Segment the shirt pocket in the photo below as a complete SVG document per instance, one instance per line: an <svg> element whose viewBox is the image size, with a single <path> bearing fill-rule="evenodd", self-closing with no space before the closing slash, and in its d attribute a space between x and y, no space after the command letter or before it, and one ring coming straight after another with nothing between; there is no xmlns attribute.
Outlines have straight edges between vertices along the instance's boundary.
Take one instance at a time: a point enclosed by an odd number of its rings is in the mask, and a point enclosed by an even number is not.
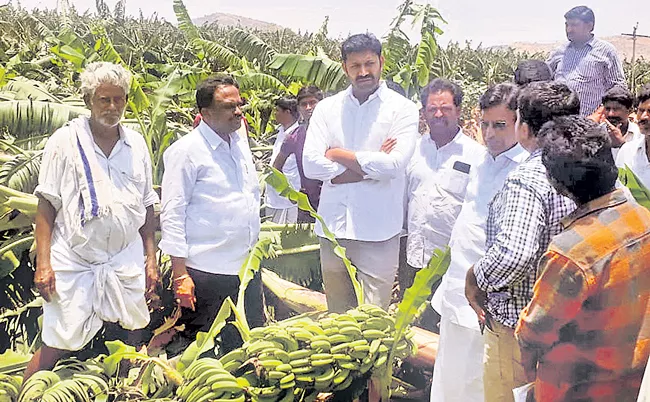
<svg viewBox="0 0 650 402"><path fill-rule="evenodd" d="M587 56L581 61L577 67L576 72L576 80L584 83L596 81L598 77L603 76L604 68L604 61L598 59L594 57Z"/></svg>
<svg viewBox="0 0 650 402"><path fill-rule="evenodd" d="M464 173L453 169L449 169L441 175L441 178L439 183L439 187L446 192L458 199L462 200L465 196L465 195L469 181L469 174Z"/></svg>
<svg viewBox="0 0 650 402"><path fill-rule="evenodd" d="M122 181L125 185L122 191L122 197L121 202L134 205L139 205L143 203L145 191L146 182L145 165L143 161L133 158L129 163L125 163L117 168L120 173Z"/></svg>

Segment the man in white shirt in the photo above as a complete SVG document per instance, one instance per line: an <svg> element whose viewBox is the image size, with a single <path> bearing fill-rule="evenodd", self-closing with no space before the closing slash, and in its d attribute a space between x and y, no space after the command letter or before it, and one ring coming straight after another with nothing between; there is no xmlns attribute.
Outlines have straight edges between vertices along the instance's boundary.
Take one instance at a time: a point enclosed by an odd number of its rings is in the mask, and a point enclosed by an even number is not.
<svg viewBox="0 0 650 402"><path fill-rule="evenodd" d="M623 144L643 137L637 124L628 120L635 103L634 95L628 90L618 86L607 91L602 100L602 105L590 118L608 130L612 144L612 153L615 160L618 153Z"/></svg>
<svg viewBox="0 0 650 402"><path fill-rule="evenodd" d="M342 45L343 67L352 84L348 89L321 101L316 107L310 121L303 154L303 166L306 177L323 181L318 213L322 216L327 227L345 248L347 256L358 269L358 278L362 284L366 302L387 308L390 301L391 291L398 265L399 237L403 222L405 179L406 166L413 153L418 131L419 116L416 105L387 87L380 79L384 60L381 54L381 44L371 33L350 36ZM346 280L348 273L341 259L334 254L330 242L323 238L323 229L318 222L315 231L321 238L321 264L329 311L342 312L357 304L351 281Z"/></svg>
<svg viewBox="0 0 650 402"><path fill-rule="evenodd" d="M185 335L191 340L198 331L208 331L224 299L229 296L236 301L239 284L238 273L251 248L257 242L260 226L259 210L260 190L246 132L242 128L242 102L236 81L228 75L218 74L205 80L197 86L196 101L203 120L196 128L169 147L164 155L165 170L162 185L162 207L161 216L162 238L159 248L171 256L174 293L178 303L183 309L183 322L186 326ZM251 327L263 325L260 276L249 284L246 296L246 312ZM236 346L225 334L222 339L231 343L223 349Z"/></svg>
<svg viewBox="0 0 650 402"><path fill-rule="evenodd" d="M470 179L464 201L452 231L449 244L451 249L451 264L432 300L432 305L441 315L439 348L434 372L431 397L432 402L462 401L466 402L483 401L483 340L475 314L465 298L465 277L469 268L482 257L486 250L486 225L489 203L502 186L508 173L526 159L529 154L517 143L515 132L517 101L517 86L509 82L490 87L480 100L482 114L481 125L488 152L477 157L470 173Z"/></svg>
<svg viewBox="0 0 650 402"><path fill-rule="evenodd" d="M132 75L121 66L111 63L90 63L80 77L84 100L91 114L74 119L58 130L49 138L43 154L38 186L35 192L39 199L35 230L37 261L34 282L45 301L43 307L42 338L43 346L36 351L25 372L25 380L37 371L51 369L59 359L83 348L106 323L108 340L111 332L127 332L125 341L135 346L145 341L138 332L150 322L146 299L152 300L158 282L153 205L159 201L153 189L151 159L143 136L119 124L127 102Z"/></svg>
<svg viewBox="0 0 650 402"><path fill-rule="evenodd" d="M276 140L273 147L270 164L273 165L280 151L286 137L295 131L299 126L299 116L297 101L295 98L285 97L276 100L275 119L280 125L277 133ZM297 205L293 203L288 199L279 195L271 186L267 186L265 198L266 208L266 214L271 217L271 221L278 224L289 224L296 223L298 214L298 210ZM295 155L290 155L285 161L282 171L293 188L300 191L301 186L300 177Z"/></svg>
<svg viewBox="0 0 650 402"><path fill-rule="evenodd" d="M472 167L477 160L481 160L486 151L484 147L465 134L458 124L461 113L463 94L462 89L456 84L444 79L435 79L422 90L421 99L427 124L429 128L429 134L423 136L417 141L414 153L407 168L408 236L406 254L409 272L402 275L405 281L400 281L400 287L406 288L412 285L413 279L417 270L427 265L434 249L444 249L448 244L452 229L463 202Z"/></svg>
<svg viewBox="0 0 650 402"><path fill-rule="evenodd" d="M636 114L639 128L642 136L624 144L621 148L616 158L616 164L619 168L627 166L638 176L644 186L650 188L650 154L648 144L650 137L650 84L646 84L641 90L637 97L637 112Z"/></svg>

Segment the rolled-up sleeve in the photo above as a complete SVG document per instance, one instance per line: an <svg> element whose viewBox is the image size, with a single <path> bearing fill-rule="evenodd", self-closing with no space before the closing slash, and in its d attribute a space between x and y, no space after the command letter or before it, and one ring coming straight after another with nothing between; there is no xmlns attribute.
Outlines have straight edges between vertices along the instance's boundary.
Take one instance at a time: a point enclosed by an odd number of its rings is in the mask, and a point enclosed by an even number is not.
<svg viewBox="0 0 650 402"><path fill-rule="evenodd" d="M418 133L419 117L417 109L415 105L410 106L399 112L387 138L396 138L396 144L394 148L389 154L379 151L360 151L355 153L358 162L362 169L366 174L366 178L376 180L389 180L395 178L398 174L403 174L413 154Z"/></svg>
<svg viewBox="0 0 650 402"><path fill-rule="evenodd" d="M38 184L34 192L35 195L48 201L53 207L58 212L62 206L61 188L65 165L65 147L62 141L65 137L67 133L67 128L62 128L51 136L46 145L43 154L39 173ZM60 130L66 130L64 133Z"/></svg>
<svg viewBox="0 0 650 402"><path fill-rule="evenodd" d="M326 117L326 108L321 104L316 106L310 121L303 152L303 167L304 173L307 178L324 181L329 181L346 171L346 167L325 157L326 151L330 148L329 135L327 128Z"/></svg>
<svg viewBox="0 0 650 402"><path fill-rule="evenodd" d="M163 156L165 169L162 182L162 196L161 219L162 238L159 247L163 252L171 256L184 258L188 258L188 247L186 237L186 210L191 198L196 179L196 169L189 157L189 152L185 148L171 146Z"/></svg>

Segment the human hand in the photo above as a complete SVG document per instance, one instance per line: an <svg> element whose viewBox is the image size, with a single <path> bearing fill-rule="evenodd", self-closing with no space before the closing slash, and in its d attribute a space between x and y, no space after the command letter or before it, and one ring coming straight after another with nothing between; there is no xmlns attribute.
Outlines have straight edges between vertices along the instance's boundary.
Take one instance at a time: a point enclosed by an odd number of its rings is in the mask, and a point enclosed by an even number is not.
<svg viewBox="0 0 650 402"><path fill-rule="evenodd" d="M52 298L56 291L55 284L55 275L50 263L43 264L43 263L37 265L34 277L34 281L35 285L39 292L46 302L50 302Z"/></svg>
<svg viewBox="0 0 650 402"><path fill-rule="evenodd" d="M478 287L476 278L473 267L468 270L466 277L465 290L465 294L470 306L476 312L480 325L485 325L486 315L486 311L487 293Z"/></svg>
<svg viewBox="0 0 650 402"><path fill-rule="evenodd" d="M604 123L606 127L609 134L612 145L612 147L616 148L621 146L625 143L625 139L623 134L621 130L622 122L617 125L612 124L608 119L604 119Z"/></svg>
<svg viewBox="0 0 650 402"><path fill-rule="evenodd" d="M604 118L606 117L604 115L605 111L604 106L601 105L601 106L596 109L592 114L588 116L589 119L597 123L602 123Z"/></svg>
<svg viewBox="0 0 650 402"><path fill-rule="evenodd" d="M155 256L148 256L146 259L145 265L146 287L145 296L147 303L151 309L155 310L161 307L161 301L160 297L157 292L159 287L160 280L160 276Z"/></svg>
<svg viewBox="0 0 650 402"><path fill-rule="evenodd" d="M382 144L380 148L380 152L384 152L384 153L388 154L392 151L398 141L394 138L387 138Z"/></svg>
<svg viewBox="0 0 650 402"><path fill-rule="evenodd" d="M173 283L173 289L176 302L179 306L191 309L193 312L195 309L196 298L194 293L195 289L195 285L192 279L189 274L185 274L178 277L175 277L172 279Z"/></svg>

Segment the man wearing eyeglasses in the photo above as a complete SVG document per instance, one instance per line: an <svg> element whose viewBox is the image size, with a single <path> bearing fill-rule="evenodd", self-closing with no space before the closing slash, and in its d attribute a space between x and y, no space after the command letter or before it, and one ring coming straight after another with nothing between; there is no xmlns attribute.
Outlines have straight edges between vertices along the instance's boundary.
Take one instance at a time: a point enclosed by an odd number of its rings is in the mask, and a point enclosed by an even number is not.
<svg viewBox="0 0 650 402"><path fill-rule="evenodd" d="M404 272L400 272L400 290L403 291L412 285L416 272L427 265L435 249L444 249L448 244L452 229L461 207L469 180L471 170L476 160L486 152L484 147L463 133L459 125L463 95L462 89L456 84L450 81L438 78L432 81L422 90L421 99L429 133L418 139L415 151L407 169L407 221L408 236L406 250L407 267L401 267Z"/></svg>
<svg viewBox="0 0 650 402"><path fill-rule="evenodd" d="M259 206L260 202L260 189L245 129L242 129L242 103L237 82L229 75L219 74L205 80L197 85L196 100L202 119L196 128L169 147L164 155L164 166L161 219L162 233L160 249L171 256L173 288L177 304L182 307L185 341L192 341L199 331L207 332L225 298L236 300L239 286L238 273L251 248L257 241L260 228ZM247 318L252 327L264 324L261 297L261 281L258 275L249 285L245 298ZM226 351L235 347L237 331L228 326L229 336L222 333L223 347Z"/></svg>
<svg viewBox="0 0 650 402"><path fill-rule="evenodd" d="M551 238L562 231L561 220L576 208L575 203L555 190L548 180L542 160L542 152L539 135L542 126L555 117L580 114L580 103L576 94L564 84L555 82L533 82L522 90L517 103L517 121L515 130L519 144L531 153L528 159L509 174L502 188L490 203L487 221L487 252L467 271L465 293L470 305L477 315L481 330L486 329L484 336L485 346L483 372L485 402L514 401L513 389L525 384L527 380L514 330L520 313L532 298L539 259L545 253Z"/></svg>

